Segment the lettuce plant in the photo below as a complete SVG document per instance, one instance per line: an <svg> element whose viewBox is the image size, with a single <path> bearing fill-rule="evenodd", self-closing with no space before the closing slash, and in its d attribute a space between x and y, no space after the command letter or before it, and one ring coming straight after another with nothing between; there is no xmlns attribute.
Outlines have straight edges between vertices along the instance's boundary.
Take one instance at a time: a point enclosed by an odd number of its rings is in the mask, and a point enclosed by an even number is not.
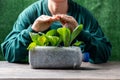
<svg viewBox="0 0 120 80"><path fill-rule="evenodd" d="M59 28L56 30L49 30L46 34L41 32L37 33L30 33L30 38L31 36L32 41L29 45L27 49L30 50L34 49L36 46L55 46L59 47L61 43L65 44L62 46L68 47L72 45L75 46L79 46L81 43L81 41L76 41L76 42L72 44L73 40L79 35L83 28L83 26L81 23L80 25L76 27L73 31L72 33L69 28L65 27Z"/></svg>

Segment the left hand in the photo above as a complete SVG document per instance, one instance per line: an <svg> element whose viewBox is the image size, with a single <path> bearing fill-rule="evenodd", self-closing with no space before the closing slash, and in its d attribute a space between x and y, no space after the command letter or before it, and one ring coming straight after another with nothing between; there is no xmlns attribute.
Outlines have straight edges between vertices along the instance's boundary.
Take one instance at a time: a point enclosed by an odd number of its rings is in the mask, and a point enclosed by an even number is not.
<svg viewBox="0 0 120 80"><path fill-rule="evenodd" d="M60 19L60 23L61 21L62 25L68 27L72 32L78 25L78 24L76 20L71 16L70 16L63 14L57 14L59 15L55 15L58 16Z"/></svg>

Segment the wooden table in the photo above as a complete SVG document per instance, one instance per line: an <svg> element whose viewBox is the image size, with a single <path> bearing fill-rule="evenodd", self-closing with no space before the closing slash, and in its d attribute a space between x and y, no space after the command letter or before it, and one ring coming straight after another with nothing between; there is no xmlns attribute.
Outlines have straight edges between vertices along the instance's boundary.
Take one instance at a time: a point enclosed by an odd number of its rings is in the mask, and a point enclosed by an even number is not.
<svg viewBox="0 0 120 80"><path fill-rule="evenodd" d="M102 64L95 64L85 63L83 62L80 69L33 69L28 65L30 64L21 64L9 63L5 61L0 61L0 80L120 80L120 62L110 62Z"/></svg>

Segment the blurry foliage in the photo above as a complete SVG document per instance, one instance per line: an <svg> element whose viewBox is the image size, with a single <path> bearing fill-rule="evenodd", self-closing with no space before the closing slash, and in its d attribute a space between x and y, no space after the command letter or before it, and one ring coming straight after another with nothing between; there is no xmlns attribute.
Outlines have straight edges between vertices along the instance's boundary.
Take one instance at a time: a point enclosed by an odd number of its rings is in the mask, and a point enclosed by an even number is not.
<svg viewBox="0 0 120 80"><path fill-rule="evenodd" d="M112 50L112 55L110 60L119 61L120 61L120 51L119 53L120 45L120 30L119 32L120 28L120 7L119 3L120 5L120 0L73 0L75 1L79 4L87 8L93 15L98 21L102 28L102 29L107 37L109 38L111 42L113 47ZM11 31L12 27L18 16L21 11L22 11L28 6L34 2L38 0L0 0L0 31L1 29L0 34L0 44L2 43L7 34ZM4 60L3 56L2 55L0 50L0 60Z"/></svg>

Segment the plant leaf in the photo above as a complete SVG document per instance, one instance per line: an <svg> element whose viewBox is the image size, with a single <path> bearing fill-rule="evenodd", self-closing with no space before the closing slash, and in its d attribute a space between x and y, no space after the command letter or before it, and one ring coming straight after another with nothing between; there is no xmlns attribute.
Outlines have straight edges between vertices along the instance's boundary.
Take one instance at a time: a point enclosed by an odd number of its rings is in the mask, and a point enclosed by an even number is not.
<svg viewBox="0 0 120 80"><path fill-rule="evenodd" d="M79 46L84 42L80 41L77 41L72 45L75 46Z"/></svg>
<svg viewBox="0 0 120 80"><path fill-rule="evenodd" d="M65 47L66 45L66 47L70 45L71 32L70 32L69 28L63 27L62 28L58 28L57 31L59 33L60 37L64 44Z"/></svg>
<svg viewBox="0 0 120 80"><path fill-rule="evenodd" d="M72 43L72 42L79 34L82 30L83 29L83 25L81 24L77 26L73 31L71 35L71 39L70 43Z"/></svg>
<svg viewBox="0 0 120 80"><path fill-rule="evenodd" d="M48 39L52 46L57 46L59 41L59 37L55 36L47 36Z"/></svg>
<svg viewBox="0 0 120 80"><path fill-rule="evenodd" d="M43 36L38 37L38 41L37 45L42 46L46 46L46 45L48 41L45 36L46 35L41 35Z"/></svg>
<svg viewBox="0 0 120 80"><path fill-rule="evenodd" d="M47 36L55 36L57 34L57 30L51 30L47 32L46 35Z"/></svg>
<svg viewBox="0 0 120 80"><path fill-rule="evenodd" d="M36 43L35 42L31 42L33 43L30 43L27 49L28 50L32 50L36 47Z"/></svg>
<svg viewBox="0 0 120 80"><path fill-rule="evenodd" d="M45 35L45 33L40 32L36 33L40 35Z"/></svg>
<svg viewBox="0 0 120 80"><path fill-rule="evenodd" d="M34 33L30 32L30 36L32 40L32 41L37 43L38 41L37 42L38 37L39 37L41 36L37 33Z"/></svg>

